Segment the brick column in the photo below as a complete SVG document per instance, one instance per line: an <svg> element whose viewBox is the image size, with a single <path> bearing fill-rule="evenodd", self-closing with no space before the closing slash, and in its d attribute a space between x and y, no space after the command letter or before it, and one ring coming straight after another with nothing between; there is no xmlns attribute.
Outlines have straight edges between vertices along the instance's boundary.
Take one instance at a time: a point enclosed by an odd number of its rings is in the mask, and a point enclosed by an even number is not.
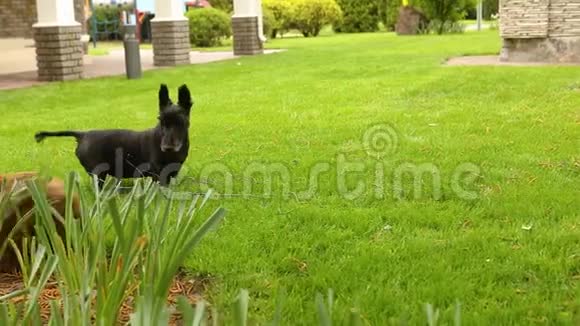
<svg viewBox="0 0 580 326"><path fill-rule="evenodd" d="M55 26L53 27L34 27L34 38L36 45L37 62L38 72L38 79L42 81L58 81L79 79L82 78L83 64L83 56L82 45L80 40L81 30L81 26L69 26L65 27Z"/></svg>
<svg viewBox="0 0 580 326"><path fill-rule="evenodd" d="M260 2L260 0L234 0L234 14L232 17L232 24L234 44L234 55L253 55L263 53L263 42L265 39L262 33L262 12Z"/></svg>
<svg viewBox="0 0 580 326"><path fill-rule="evenodd" d="M33 25L33 31L36 47L38 74L39 81L60 81L78 79L82 78L83 60L82 44L80 39L82 30L82 25L75 21L74 10L74 4L73 0L37 0L37 11L38 23Z"/></svg>
<svg viewBox="0 0 580 326"><path fill-rule="evenodd" d="M151 23L152 39L154 59L154 66L173 66L186 64L190 64L190 54L191 48L189 36L189 24L187 20L171 21L153 21Z"/></svg>
<svg viewBox="0 0 580 326"><path fill-rule="evenodd" d="M263 53L263 45L261 39L259 38L258 17L237 17L233 16L232 21L234 53L234 55L254 55Z"/></svg>
<svg viewBox="0 0 580 326"><path fill-rule="evenodd" d="M36 21L36 4L35 0L0 0L0 38L9 37L23 37L28 38L32 37L32 26Z"/></svg>
<svg viewBox="0 0 580 326"><path fill-rule="evenodd" d="M189 23L184 14L185 7L182 0L155 0L155 17L151 22L152 42L153 46L154 66L173 66L191 63L189 54L191 49L189 34Z"/></svg>
<svg viewBox="0 0 580 326"><path fill-rule="evenodd" d="M543 62L566 63L580 63L580 7L577 0L542 0L532 1L510 0L501 0L500 5L500 34L503 39L503 46L499 60L513 62Z"/></svg>

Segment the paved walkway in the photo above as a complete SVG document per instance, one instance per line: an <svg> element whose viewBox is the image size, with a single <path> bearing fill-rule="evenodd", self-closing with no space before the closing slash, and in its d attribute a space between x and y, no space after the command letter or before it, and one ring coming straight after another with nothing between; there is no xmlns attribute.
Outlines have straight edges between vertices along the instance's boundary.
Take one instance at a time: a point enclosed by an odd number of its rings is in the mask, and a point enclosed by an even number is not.
<svg viewBox="0 0 580 326"><path fill-rule="evenodd" d="M0 39L0 90L22 88L45 83L37 80L35 47L32 40L18 39ZM110 50L108 55L96 56L84 55L84 78L90 78L121 75L125 75L124 50L121 48ZM192 51L190 55L192 65L233 59L238 58L231 52L206 52ZM143 71L155 69L164 69L153 65L153 54L151 49L141 49L141 62ZM282 51L280 50L265 50L265 54L270 54Z"/></svg>

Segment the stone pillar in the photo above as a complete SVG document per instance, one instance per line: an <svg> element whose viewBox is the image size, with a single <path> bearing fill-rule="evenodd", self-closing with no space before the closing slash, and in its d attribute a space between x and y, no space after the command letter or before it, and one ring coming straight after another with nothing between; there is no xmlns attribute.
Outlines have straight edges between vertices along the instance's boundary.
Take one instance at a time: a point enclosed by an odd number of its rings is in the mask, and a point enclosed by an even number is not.
<svg viewBox="0 0 580 326"><path fill-rule="evenodd" d="M42 81L58 81L79 79L82 78L83 64L83 56L82 45L80 39L82 29L81 24L75 21L75 15L74 11L73 0L37 0L37 11L38 23L33 25L37 57L38 79Z"/></svg>
<svg viewBox="0 0 580 326"><path fill-rule="evenodd" d="M151 22L152 42L153 46L154 66L175 66L185 64L190 64L190 54L191 48L189 36L189 23L187 19L184 15L184 4L182 0L156 0L155 7L155 17Z"/></svg>
<svg viewBox="0 0 580 326"><path fill-rule="evenodd" d="M36 22L36 4L35 0L0 0L0 38L9 37L7 38L18 37L32 38L33 33L32 25Z"/></svg>
<svg viewBox="0 0 580 326"><path fill-rule="evenodd" d="M563 63L580 63L580 3L576 0L543 0L537 1L503 0L500 3L500 33L503 43L500 60L511 62L540 62Z"/></svg>
<svg viewBox="0 0 580 326"><path fill-rule="evenodd" d="M265 39L262 33L262 28L260 27L261 15L260 0L234 0L234 14L232 17L232 23L234 46L234 55L253 55L263 53L263 40Z"/></svg>

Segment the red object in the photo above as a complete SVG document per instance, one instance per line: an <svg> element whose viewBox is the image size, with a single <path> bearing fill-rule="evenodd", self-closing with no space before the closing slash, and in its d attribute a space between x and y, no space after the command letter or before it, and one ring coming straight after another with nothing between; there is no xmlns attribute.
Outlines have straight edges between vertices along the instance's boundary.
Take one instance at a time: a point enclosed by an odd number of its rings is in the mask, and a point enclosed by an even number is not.
<svg viewBox="0 0 580 326"><path fill-rule="evenodd" d="M186 7L187 9L192 8L204 8L211 7L211 5L208 0L197 0L193 1L189 1L185 2Z"/></svg>
<svg viewBox="0 0 580 326"><path fill-rule="evenodd" d="M138 40L140 44L142 40L141 37L141 27L143 20L144 16L145 18L145 13L140 11L136 8L134 9L136 20L136 34L135 36L137 40Z"/></svg>

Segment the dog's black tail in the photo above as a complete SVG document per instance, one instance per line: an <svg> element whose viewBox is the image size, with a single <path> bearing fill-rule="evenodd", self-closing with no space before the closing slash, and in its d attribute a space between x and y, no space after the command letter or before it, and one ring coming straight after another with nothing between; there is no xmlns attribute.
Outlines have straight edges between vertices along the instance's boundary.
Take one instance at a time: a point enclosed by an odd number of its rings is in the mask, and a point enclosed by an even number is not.
<svg viewBox="0 0 580 326"><path fill-rule="evenodd" d="M51 132L42 131L35 134L35 139L37 142L41 142L47 137L74 137L77 141L83 136L82 132L71 131L67 131Z"/></svg>

